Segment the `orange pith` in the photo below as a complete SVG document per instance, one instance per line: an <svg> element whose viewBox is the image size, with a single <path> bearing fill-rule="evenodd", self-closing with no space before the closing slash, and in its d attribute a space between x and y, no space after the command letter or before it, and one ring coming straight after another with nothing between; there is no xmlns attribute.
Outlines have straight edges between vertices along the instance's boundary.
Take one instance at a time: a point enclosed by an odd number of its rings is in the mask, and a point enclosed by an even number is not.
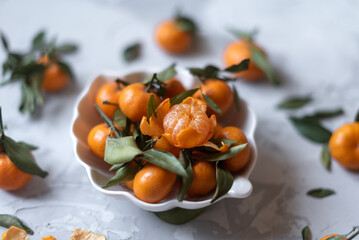
<svg viewBox="0 0 359 240"><path fill-rule="evenodd" d="M198 99L188 97L180 104L170 107L169 99L165 99L159 106L156 111L157 117L151 116L148 124L147 117L143 117L140 126L140 128L143 134L151 136L163 136L172 145L179 148L192 148L206 143L212 136L216 123L216 119L213 114L209 119L206 113L207 104Z"/></svg>

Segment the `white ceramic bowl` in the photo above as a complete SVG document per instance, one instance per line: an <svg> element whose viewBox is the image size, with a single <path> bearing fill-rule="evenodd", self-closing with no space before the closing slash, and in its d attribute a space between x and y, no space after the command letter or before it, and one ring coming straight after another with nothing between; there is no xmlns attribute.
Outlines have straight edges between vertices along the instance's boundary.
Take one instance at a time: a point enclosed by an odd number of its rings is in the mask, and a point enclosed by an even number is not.
<svg viewBox="0 0 359 240"><path fill-rule="evenodd" d="M73 140L75 154L78 161L86 170L91 183L96 190L107 195L127 199L143 209L154 212L162 212L177 207L188 209L197 209L206 207L211 205L211 195L206 196L199 198L186 198L181 202L176 200L178 189L174 189L167 198L158 203L153 204L144 202L135 197L133 193L124 186L120 185L106 189L102 188L111 176L109 171L110 165L105 162L93 154L87 144L87 136L92 127L103 121L94 107L96 93L102 85L119 77L129 82L137 82L142 81L144 77L153 71L147 71L145 72L136 72L131 74L125 75L115 72L108 72L99 76L88 86L83 90L75 104L72 129L71 132ZM248 138L250 149L250 160L246 167L234 176L235 179L232 187L228 193L221 197L218 201L225 198L244 198L250 195L252 191L252 185L248 179L250 174L253 169L257 159L257 151L254 136L256 125L256 116L244 100L241 100L241 111L239 112L232 108L219 122L225 126L236 126L242 129ZM177 78L188 88L194 85L193 78L186 69L177 69L178 74Z"/></svg>

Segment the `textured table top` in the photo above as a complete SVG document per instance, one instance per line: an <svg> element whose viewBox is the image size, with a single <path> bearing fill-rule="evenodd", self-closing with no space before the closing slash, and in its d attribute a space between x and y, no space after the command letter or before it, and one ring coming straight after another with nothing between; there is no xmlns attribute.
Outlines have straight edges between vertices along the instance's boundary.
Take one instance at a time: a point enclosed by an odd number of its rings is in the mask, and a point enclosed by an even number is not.
<svg viewBox="0 0 359 240"><path fill-rule="evenodd" d="M299 239L301 229L306 225L310 226L316 239L330 233L344 233L359 223L358 187L359 174L346 171L334 161L332 173L328 173L320 164L319 157L321 146L309 142L298 135L287 119L288 113L277 109L276 104L285 97L292 94L311 94L316 101L297 113L308 113L320 108L344 107L346 115L326 121L325 125L332 130L344 123L352 120L358 108L359 88L359 2L353 1L249 1L224 0L220 1L184 1L170 2L162 0L151 1L79 0L47 1L0 0L0 29L6 33L14 49L26 49L33 34L42 28L48 29L51 36L57 34L60 40L73 40L80 44L81 51L68 59L74 67L77 77L77 85L68 88L59 94L46 95L46 105L36 117L23 116L16 110L20 100L20 86L15 84L0 88L0 103L3 108L4 120L8 127L7 133L15 139L29 142L41 147L34 154L39 164L51 174L45 180L35 177L24 189L14 192L0 191L0 213L15 214L29 224L35 232L33 239L52 234L59 239L68 239L74 228L81 228L104 234L112 239ZM229 25L245 29L259 28L258 43L265 47L273 64L285 81L283 87L275 88L267 84L254 84L236 83L242 97L246 99L257 113L259 122L256 136L259 152L258 162L250 178L254 187L252 195L246 199L221 201L191 222L180 226L170 225L159 220L151 213L142 210L125 200L114 199L100 194L92 188L84 170L75 160L70 135L71 121L74 102L80 91L98 74L104 70L132 71L143 66L167 66L174 61L183 66L203 66L208 63L220 65L222 52L226 44L233 39L225 30ZM201 43L193 53L178 57L169 56L159 50L153 40L153 29L159 21L170 17L176 6L181 6L186 13L193 16L200 26ZM121 59L121 49L136 40L143 42L143 56L137 61L128 65ZM333 188L338 193L333 196L319 200L306 196L306 191L318 187ZM0 49L0 62L4 60L4 52Z"/></svg>

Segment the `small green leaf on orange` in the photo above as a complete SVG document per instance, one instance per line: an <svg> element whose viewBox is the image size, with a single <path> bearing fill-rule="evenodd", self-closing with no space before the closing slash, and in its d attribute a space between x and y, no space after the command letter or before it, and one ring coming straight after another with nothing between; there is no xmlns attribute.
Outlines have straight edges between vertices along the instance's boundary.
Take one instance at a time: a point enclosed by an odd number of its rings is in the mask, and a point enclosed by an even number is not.
<svg viewBox="0 0 359 240"><path fill-rule="evenodd" d="M239 95L235 86L233 84L232 89L234 100L235 106L238 112L240 111L241 107L240 108L241 104L241 101Z"/></svg>
<svg viewBox="0 0 359 240"><path fill-rule="evenodd" d="M251 59L255 65L261 69L265 74L269 81L274 85L280 85L280 82L274 70L266 57L261 51L256 48L252 46L250 47L251 55Z"/></svg>
<svg viewBox="0 0 359 240"><path fill-rule="evenodd" d="M222 163L220 162L216 162L216 176L217 184L215 192L211 200L211 203L215 202L218 199L227 193L231 188L233 184L234 180L234 179L231 173L225 168L224 168Z"/></svg>
<svg viewBox="0 0 359 240"><path fill-rule="evenodd" d="M195 89L191 89L184 92L176 96L171 98L170 101L170 106L172 107L174 105L182 103L184 99L185 100L188 97L194 96L192 95L200 89L198 88L193 88Z"/></svg>
<svg viewBox="0 0 359 240"><path fill-rule="evenodd" d="M215 102L209 97L202 93L202 96L205 101L210 108L214 111L220 115L224 115L223 114L221 110Z"/></svg>
<svg viewBox="0 0 359 240"><path fill-rule="evenodd" d="M245 59L243 60L239 63L228 67L223 70L224 71L233 73L237 73L243 71L248 70L250 61L250 59Z"/></svg>

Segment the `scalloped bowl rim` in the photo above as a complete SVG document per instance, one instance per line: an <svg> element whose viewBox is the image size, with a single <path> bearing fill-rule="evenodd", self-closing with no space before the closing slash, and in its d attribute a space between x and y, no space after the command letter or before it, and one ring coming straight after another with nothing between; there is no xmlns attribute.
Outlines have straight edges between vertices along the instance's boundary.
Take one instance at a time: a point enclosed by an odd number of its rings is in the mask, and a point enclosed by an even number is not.
<svg viewBox="0 0 359 240"><path fill-rule="evenodd" d="M246 169L246 172L238 176L234 176L237 189L233 189L233 185L228 193L219 198L216 202L212 203L210 198L205 200L195 201L184 200L180 202L176 199L164 200L158 203L148 203L140 200L131 193L123 190L114 190L104 189L97 183L96 178L103 176L103 175L81 160L81 159L77 152L77 146L79 142L73 131L73 127L75 122L79 116L78 106L81 101L88 93L92 85L99 76L115 77L116 76L125 76L131 74L147 72L153 72L159 68L146 68L148 69L138 71L134 70L129 73L125 73L118 71L103 71L103 73L96 76L93 81L87 84L75 101L71 129L70 129L73 142L75 156L77 161L85 168L89 179L94 188L101 193L111 196L128 199L133 203L143 209L153 212L159 212L169 210L177 207L187 209L197 209L206 207L218 202L220 200L227 198L245 198L249 196L253 189L251 182L248 179L257 161L257 149L254 136L256 128L257 122L256 116L254 112L242 98L241 102L245 104L247 109L248 115L252 119L251 126L252 126L248 134L246 135L249 142L250 142L252 162L251 166ZM176 69L179 72L188 71L177 66Z"/></svg>

